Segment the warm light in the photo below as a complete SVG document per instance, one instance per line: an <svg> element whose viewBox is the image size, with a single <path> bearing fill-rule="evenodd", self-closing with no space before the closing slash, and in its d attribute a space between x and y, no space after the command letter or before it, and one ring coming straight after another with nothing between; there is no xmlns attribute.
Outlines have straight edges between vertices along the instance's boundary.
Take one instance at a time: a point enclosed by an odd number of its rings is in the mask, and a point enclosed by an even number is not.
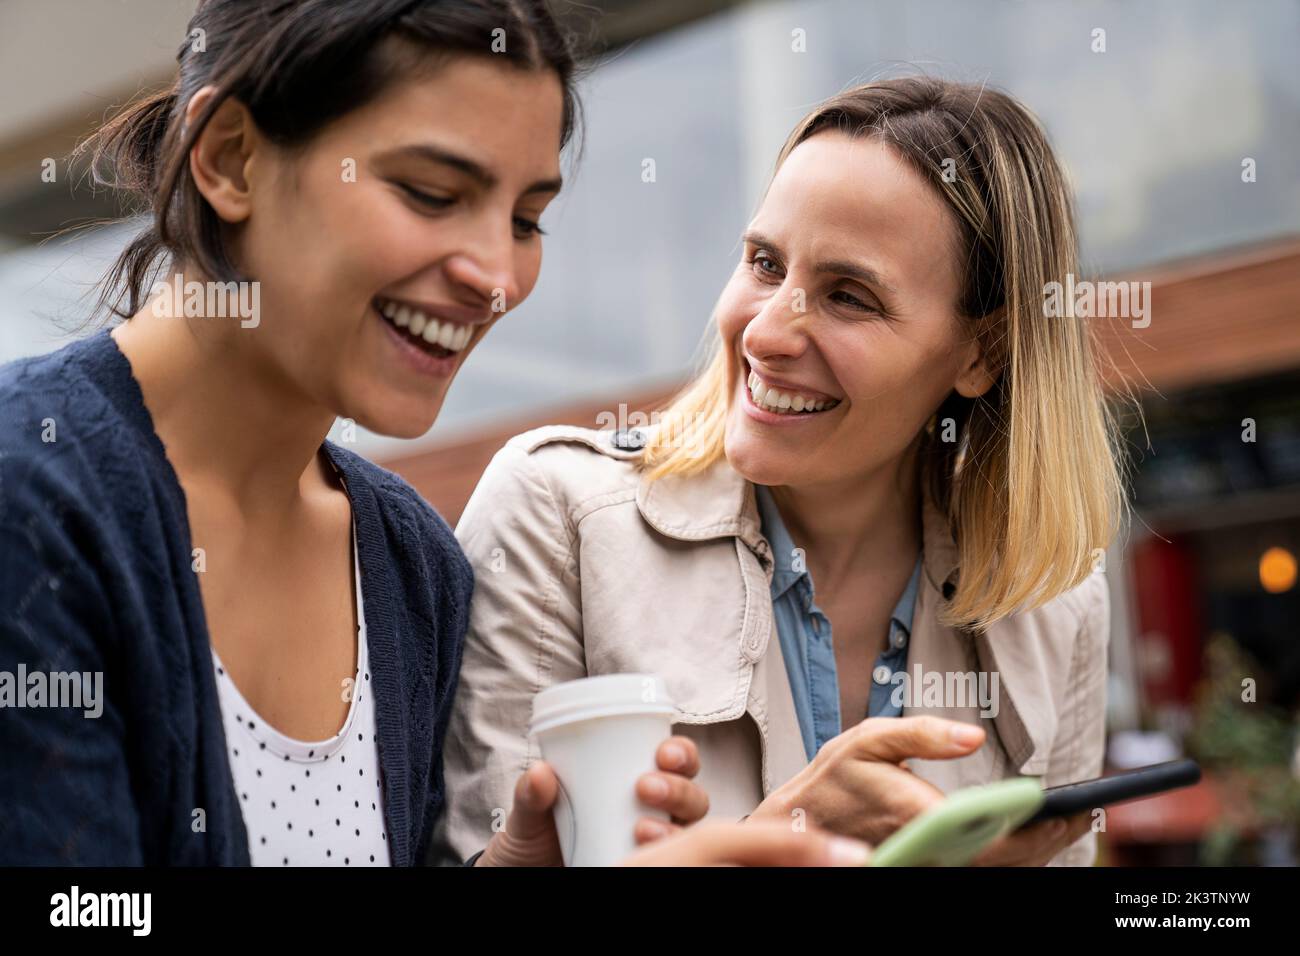
<svg viewBox="0 0 1300 956"><path fill-rule="evenodd" d="M1262 587L1270 593L1280 593L1290 590L1295 584L1297 576L1297 562L1295 556L1282 547L1273 547L1264 552L1259 561L1259 576Z"/></svg>

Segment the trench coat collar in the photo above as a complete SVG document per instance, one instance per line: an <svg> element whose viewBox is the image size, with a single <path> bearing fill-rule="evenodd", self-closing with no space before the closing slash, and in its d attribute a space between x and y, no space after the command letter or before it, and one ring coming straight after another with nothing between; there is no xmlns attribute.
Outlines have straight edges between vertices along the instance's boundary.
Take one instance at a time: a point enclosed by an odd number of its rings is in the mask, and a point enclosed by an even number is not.
<svg viewBox="0 0 1300 956"><path fill-rule="evenodd" d="M643 474L637 488L636 501L642 517L661 534L683 541L700 541L718 537L736 536L756 553L766 566L770 564L770 549L761 532L761 518L753 485L732 468L723 458L701 473L687 477L669 476L652 481ZM958 551L947 520L925 493L922 508L923 567L932 586L949 600L955 586Z"/></svg>
<svg viewBox="0 0 1300 956"><path fill-rule="evenodd" d="M762 558L768 548L761 532L761 524L753 486L721 458L702 472L687 477L669 476L651 481L647 475L641 475L635 500L642 517L661 534L683 541L701 541L719 537L737 536Z"/></svg>

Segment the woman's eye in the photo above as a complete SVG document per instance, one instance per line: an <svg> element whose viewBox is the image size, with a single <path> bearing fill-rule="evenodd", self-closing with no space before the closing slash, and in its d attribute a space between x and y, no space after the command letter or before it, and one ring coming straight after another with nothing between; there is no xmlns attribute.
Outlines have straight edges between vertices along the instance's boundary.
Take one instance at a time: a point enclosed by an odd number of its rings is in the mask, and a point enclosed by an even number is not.
<svg viewBox="0 0 1300 956"><path fill-rule="evenodd" d="M855 310L871 312L880 311L873 306L862 301L852 294L842 290L838 290L831 295L832 300L840 302Z"/></svg>
<svg viewBox="0 0 1300 956"><path fill-rule="evenodd" d="M759 274L765 277L778 277L780 273L779 265L765 253L760 251L753 254L750 260L751 265L757 270Z"/></svg>
<svg viewBox="0 0 1300 956"><path fill-rule="evenodd" d="M525 217L514 217L514 223L517 237L522 239L529 238L536 235L545 235L546 233L537 221L529 219Z"/></svg>
<svg viewBox="0 0 1300 956"><path fill-rule="evenodd" d="M404 184L399 184L402 191L410 198L419 204L433 210L440 210L445 209L454 203L454 198L434 195Z"/></svg>

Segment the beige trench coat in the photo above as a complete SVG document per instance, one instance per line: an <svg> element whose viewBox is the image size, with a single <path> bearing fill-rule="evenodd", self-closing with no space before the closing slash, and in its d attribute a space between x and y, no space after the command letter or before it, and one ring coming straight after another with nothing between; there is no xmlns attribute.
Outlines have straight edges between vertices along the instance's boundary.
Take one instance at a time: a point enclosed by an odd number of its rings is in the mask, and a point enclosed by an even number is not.
<svg viewBox="0 0 1300 956"><path fill-rule="evenodd" d="M551 684L591 675L646 671L661 675L680 713L674 731L696 741L703 765L697 780L710 795L710 817L738 819L808 764L772 613L770 546L762 535L753 487L723 461L702 475L647 482L634 465L640 452L615 447L614 432L553 425L515 437L492 459L456 530L476 573L476 585L455 706L444 749L447 803L432 850L432 862L456 863L483 848L509 808L516 779L540 754L527 732L533 695ZM1016 775L1043 776L1045 787L1098 776L1102 767L1109 616L1107 589L1101 572L1040 608L1004 619L977 636L941 625L936 618L954 573L957 550L940 514L928 506L923 516L923 575L919 586L908 659L908 673L973 674L997 675L996 714L973 696L929 695L913 680L904 715L931 713L985 727L986 743L961 760L912 762L913 770L945 792ZM1095 834L1087 834L1052 860L1057 865L1090 865L1095 855Z"/></svg>

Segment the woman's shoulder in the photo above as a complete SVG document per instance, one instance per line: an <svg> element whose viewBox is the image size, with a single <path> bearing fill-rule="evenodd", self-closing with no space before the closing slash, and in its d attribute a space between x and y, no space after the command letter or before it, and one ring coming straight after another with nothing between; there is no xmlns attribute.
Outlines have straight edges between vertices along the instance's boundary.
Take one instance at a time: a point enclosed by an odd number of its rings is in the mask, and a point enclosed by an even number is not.
<svg viewBox="0 0 1300 956"><path fill-rule="evenodd" d="M110 622L131 613L123 610L132 601L138 609L158 597L139 581L141 567L155 573L189 557L181 553L178 516L184 514L180 497L170 497L161 449L148 447L152 432L142 430L142 419L132 414L129 368L106 333L79 341L54 352L0 366L0 588L12 606L8 618L27 632L70 642L83 637L88 645L111 636Z"/></svg>
<svg viewBox="0 0 1300 956"><path fill-rule="evenodd" d="M480 505L490 502L494 508L512 511L540 507L570 515L576 506L598 499L633 500L641 476L638 468L645 435L635 430L606 430L570 425L552 425L537 428L512 437L494 456L479 481L467 511L477 513Z"/></svg>
<svg viewBox="0 0 1300 956"><path fill-rule="evenodd" d="M117 393L130 381L129 372L114 363L125 362L106 333L72 343L54 352L0 364L0 518L12 519L33 508L48 507L65 514L70 510L93 509L104 501L121 500L121 496L140 498L141 483L152 480L152 455L142 452L143 432L127 413L130 403Z"/></svg>
<svg viewBox="0 0 1300 956"><path fill-rule="evenodd" d="M0 447L11 454L18 446L30 446L33 440L40 445L57 445L61 429L82 439L99 431L99 427L121 417L107 390L112 378L111 362L116 349L106 332L64 346L52 352L17 359L0 365Z"/></svg>
<svg viewBox="0 0 1300 956"><path fill-rule="evenodd" d="M1105 571L1097 566L1080 582L1031 609L1018 612L1005 619L1007 627L1019 631L1028 630L1047 636L1065 646L1073 646L1079 639L1106 642L1109 632L1109 588Z"/></svg>
<svg viewBox="0 0 1300 956"><path fill-rule="evenodd" d="M619 489L634 488L639 480L638 466L645 443L643 434L635 430L610 430L571 425L548 425L513 436L496 454L487 468L480 483L489 482L503 492L512 487L524 494L545 494L570 503L595 495L603 495Z"/></svg>
<svg viewBox="0 0 1300 956"><path fill-rule="evenodd" d="M1108 618L1109 606L1109 588L1105 570L1100 566L1096 566L1081 582L1058 595L1048 603L1057 613L1066 614L1083 626L1105 623Z"/></svg>
<svg viewBox="0 0 1300 956"><path fill-rule="evenodd" d="M536 428L512 437L505 445L505 449L514 449L534 458L540 467L561 478L567 471L589 471L593 468L608 467L609 473L622 475L634 472L647 442L648 432L642 429L599 429L574 425L558 424ZM600 462L608 462L610 466L602 466Z"/></svg>

